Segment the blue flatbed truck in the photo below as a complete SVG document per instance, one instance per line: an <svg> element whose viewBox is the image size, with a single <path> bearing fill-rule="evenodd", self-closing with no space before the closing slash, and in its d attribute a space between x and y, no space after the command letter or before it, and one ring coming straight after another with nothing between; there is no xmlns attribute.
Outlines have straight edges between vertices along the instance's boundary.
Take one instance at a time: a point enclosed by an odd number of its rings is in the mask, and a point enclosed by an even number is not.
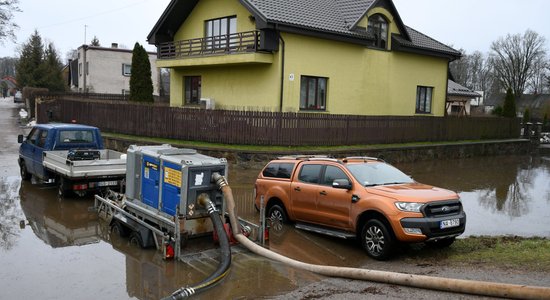
<svg viewBox="0 0 550 300"><path fill-rule="evenodd" d="M39 124L34 126L26 138L22 135L18 136L18 141L21 145L19 151L19 159L20 173L23 180L29 180L33 177L42 182L56 183L58 187L59 196L66 196L72 193L82 197L89 191L94 190L121 187L126 171L126 161L123 153L111 150L104 149L103 141L99 129L95 127L76 124Z"/></svg>

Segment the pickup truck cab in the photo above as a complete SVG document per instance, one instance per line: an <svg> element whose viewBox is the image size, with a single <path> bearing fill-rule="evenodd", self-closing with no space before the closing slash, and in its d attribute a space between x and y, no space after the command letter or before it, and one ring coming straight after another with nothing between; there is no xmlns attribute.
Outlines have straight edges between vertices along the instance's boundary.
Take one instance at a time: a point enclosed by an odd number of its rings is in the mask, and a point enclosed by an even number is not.
<svg viewBox="0 0 550 300"><path fill-rule="evenodd" d="M416 182L396 168L378 159L365 157L351 157L338 160L326 157L291 156L272 161L266 165L257 178L255 185L255 205L258 209L262 202L265 207L266 217L270 220L272 230L282 229L282 223L289 221L295 222L297 228L343 238L355 238L359 240L369 256L379 260L388 259L393 253L398 242L414 243L423 242L442 247L450 246L457 236L464 232L466 219L458 194L451 191Z"/></svg>
<svg viewBox="0 0 550 300"><path fill-rule="evenodd" d="M122 171L120 167L122 161L116 161L112 159L120 159L121 154L111 150L103 150L103 142L99 129L95 127L76 124L40 124L33 127L27 137L19 136L18 141L21 145L19 151L19 163L22 180L30 180L32 176L39 180L46 182L57 182L60 195L65 195L73 191L82 197L87 190L95 189L101 187L118 186L125 173L125 161ZM103 161L93 161L74 162L69 156L77 149L84 149L91 153L103 154ZM77 174L72 169L88 167L94 166L93 170ZM113 162L118 166L115 172L109 171L105 172L106 169L112 169ZM53 163L45 163L47 155ZM106 163L112 166L105 166Z"/></svg>

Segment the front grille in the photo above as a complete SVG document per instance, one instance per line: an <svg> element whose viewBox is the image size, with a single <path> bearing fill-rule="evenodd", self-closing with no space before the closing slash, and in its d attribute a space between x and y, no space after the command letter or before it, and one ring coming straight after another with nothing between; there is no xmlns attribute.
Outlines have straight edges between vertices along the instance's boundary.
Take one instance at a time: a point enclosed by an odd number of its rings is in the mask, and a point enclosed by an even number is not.
<svg viewBox="0 0 550 300"><path fill-rule="evenodd" d="M449 201L441 201L429 203L422 208L423 213L427 217L441 217L455 215L462 213L462 205L460 201L456 200L451 200Z"/></svg>

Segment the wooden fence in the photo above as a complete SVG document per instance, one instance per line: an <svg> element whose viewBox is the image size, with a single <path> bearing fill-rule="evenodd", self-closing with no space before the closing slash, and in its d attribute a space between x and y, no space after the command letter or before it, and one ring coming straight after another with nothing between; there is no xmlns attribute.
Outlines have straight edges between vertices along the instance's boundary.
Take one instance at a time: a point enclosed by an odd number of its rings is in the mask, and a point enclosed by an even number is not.
<svg viewBox="0 0 550 300"><path fill-rule="evenodd" d="M119 101L66 99L41 100L37 105L37 121L42 124L49 121L64 122L75 122L99 127L102 131L107 132L150 137L229 144L298 146L305 145L327 146L442 141L518 138L520 133L520 120L490 117L419 117L332 115L320 113L263 112L197 109L132 103Z"/></svg>

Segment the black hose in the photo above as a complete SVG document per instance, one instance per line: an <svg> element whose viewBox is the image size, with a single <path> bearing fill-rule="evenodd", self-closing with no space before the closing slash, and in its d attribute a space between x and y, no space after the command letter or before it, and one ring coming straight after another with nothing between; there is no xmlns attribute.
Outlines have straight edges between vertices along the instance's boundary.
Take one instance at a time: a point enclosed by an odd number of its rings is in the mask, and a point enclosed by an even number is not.
<svg viewBox="0 0 550 300"><path fill-rule="evenodd" d="M181 288L172 293L172 295L162 299L165 300L174 300L185 299L197 293L199 293L211 287L223 279L228 274L231 263L231 251L228 238L219 214L214 205L207 197L202 201L206 207L210 218L211 218L215 230L219 239L221 259L217 269L208 277L199 283L192 286L184 287Z"/></svg>

